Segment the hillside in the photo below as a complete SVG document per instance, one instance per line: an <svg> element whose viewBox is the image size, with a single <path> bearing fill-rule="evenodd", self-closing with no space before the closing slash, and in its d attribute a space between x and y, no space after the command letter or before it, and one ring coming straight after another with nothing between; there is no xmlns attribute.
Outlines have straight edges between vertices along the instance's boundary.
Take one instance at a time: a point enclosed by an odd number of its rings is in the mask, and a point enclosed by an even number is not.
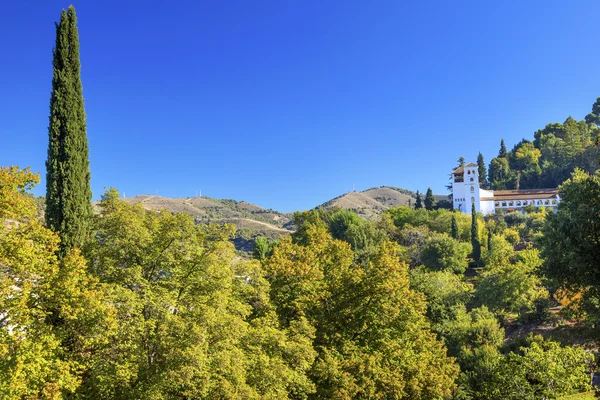
<svg viewBox="0 0 600 400"><path fill-rule="evenodd" d="M173 212L182 212L192 215L197 223L203 224L210 223L231 223L237 227L237 236L233 241L238 251L248 253L252 251L254 239L259 236L276 239L283 235L293 232L295 228L292 223L291 215L264 208L248 202L228 199L217 199L206 197L172 198L152 195L141 195L122 199L129 204L140 204L148 210L167 210ZM328 201L319 206L328 210L336 208L351 209L365 219L375 219L388 208L415 202L414 192L403 189L383 186L377 188L373 188L360 192L350 192ZM97 203L93 203L97 212Z"/></svg>
<svg viewBox="0 0 600 400"><path fill-rule="evenodd" d="M326 202L318 207L326 209L340 208L352 210L364 218L369 219L374 219L388 208L403 205L414 204L415 196L413 192L404 189L382 186L383 187L373 188L360 192L350 192Z"/></svg>

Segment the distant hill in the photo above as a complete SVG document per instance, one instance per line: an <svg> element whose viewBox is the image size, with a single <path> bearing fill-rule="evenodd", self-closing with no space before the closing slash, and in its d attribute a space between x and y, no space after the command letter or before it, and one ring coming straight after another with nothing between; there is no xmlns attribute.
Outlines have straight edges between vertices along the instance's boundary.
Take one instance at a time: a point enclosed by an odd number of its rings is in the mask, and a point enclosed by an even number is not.
<svg viewBox="0 0 600 400"><path fill-rule="evenodd" d="M237 227L237 236L233 241L237 250L248 255L253 249L254 239L258 236L262 236L272 239L277 239L282 235L291 234L295 229L291 220L292 214L283 213L247 202L228 199L217 199L206 197L173 198L151 195L142 195L133 197L121 199L130 204L140 204L148 210L167 210L173 212L183 212L192 215L198 224L217 223L231 223ZM359 192L355 191L347 193L326 202L317 207L328 210L336 208L350 209L365 219L375 219L388 208L415 203L416 194L409 190L393 187L383 186ZM435 196L437 200L447 196ZM98 213L97 202L93 205Z"/></svg>
<svg viewBox="0 0 600 400"><path fill-rule="evenodd" d="M403 205L414 204L416 197L414 192L399 188L384 186L373 188L359 192L355 191L347 193L326 202L319 206L327 210L337 208L349 209L366 219L374 219L389 208Z"/></svg>
<svg viewBox="0 0 600 400"><path fill-rule="evenodd" d="M293 227L291 223L291 215L282 213L246 202L227 199L215 199L207 197L172 198L150 195L141 195L133 197L121 199L130 204L140 204L148 210L167 210L171 212L182 212L192 215L197 223L203 224L212 223L231 223L237 227L237 237L233 240L237 250L244 253L252 252L254 239L258 236L264 236L271 239L276 239L283 235L293 232Z"/></svg>

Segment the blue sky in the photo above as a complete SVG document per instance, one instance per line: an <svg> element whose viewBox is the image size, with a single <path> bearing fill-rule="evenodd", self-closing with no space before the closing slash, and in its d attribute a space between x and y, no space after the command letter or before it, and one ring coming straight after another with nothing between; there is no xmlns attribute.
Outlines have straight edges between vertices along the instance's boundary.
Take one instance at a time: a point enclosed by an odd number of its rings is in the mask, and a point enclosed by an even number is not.
<svg viewBox="0 0 600 400"><path fill-rule="evenodd" d="M129 196L151 193L174 197L194 196L199 189L206 196L244 200L284 211L308 209L350 190L385 185L444 193L448 175L460 154L474 162L480 150L488 163L497 153L501 137L509 147L548 123L586 116L600 91L597 17L600 11L599 1L374 1L159 1L74 1L79 20L83 85L86 106L94 198L99 198L105 187L114 186ZM42 174L42 183L34 193L44 194L44 183L54 23L69 2L46 0L25 7L17 1L5 2L0 34L4 57L0 69L3 94L0 98L0 165L30 166Z"/></svg>

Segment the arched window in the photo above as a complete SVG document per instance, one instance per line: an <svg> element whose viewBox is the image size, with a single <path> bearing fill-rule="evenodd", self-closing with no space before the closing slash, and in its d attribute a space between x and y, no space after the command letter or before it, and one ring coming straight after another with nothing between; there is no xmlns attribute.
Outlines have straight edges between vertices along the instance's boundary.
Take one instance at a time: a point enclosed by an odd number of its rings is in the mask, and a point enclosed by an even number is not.
<svg viewBox="0 0 600 400"><path fill-rule="evenodd" d="M473 182L474 180L474 178L470 178L470 181Z"/></svg>
<svg viewBox="0 0 600 400"><path fill-rule="evenodd" d="M475 202L475 198L473 197L471 197L471 202L474 203Z"/></svg>
<svg viewBox="0 0 600 400"><path fill-rule="evenodd" d="M507 205L506 202L502 202L502 206L505 207Z"/></svg>
<svg viewBox="0 0 600 400"><path fill-rule="evenodd" d="M471 191L473 194L474 190L474 188L472 185L471 187Z"/></svg>
<svg viewBox="0 0 600 400"><path fill-rule="evenodd" d="M500 202L495 202L495 206L500 206Z"/></svg>
<svg viewBox="0 0 600 400"><path fill-rule="evenodd" d="M470 170L467 170L467 174L470 174L471 173Z"/></svg>
<svg viewBox="0 0 600 400"><path fill-rule="evenodd" d="M513 202L511 200L509 203L509 206L513 206Z"/></svg>
<svg viewBox="0 0 600 400"><path fill-rule="evenodd" d="M556 200L552 200L552 204L557 204L557 201Z"/></svg>
<svg viewBox="0 0 600 400"><path fill-rule="evenodd" d="M516 204L518 206L522 205L521 204L521 201L517 201Z"/></svg>

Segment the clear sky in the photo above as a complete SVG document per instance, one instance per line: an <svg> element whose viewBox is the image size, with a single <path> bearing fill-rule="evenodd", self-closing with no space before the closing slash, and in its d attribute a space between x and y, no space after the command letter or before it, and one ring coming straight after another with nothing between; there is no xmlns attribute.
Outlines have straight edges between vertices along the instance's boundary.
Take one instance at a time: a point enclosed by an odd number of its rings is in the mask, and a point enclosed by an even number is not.
<svg viewBox="0 0 600 400"><path fill-rule="evenodd" d="M114 186L128 196L152 193L174 197L194 196L198 190L210 197L241 199L283 211L308 209L352 189L363 190L373 186L388 185L423 191L430 185L435 193L446 193L447 176L461 155L474 162L480 150L487 163L497 154L501 137L509 149L522 138L531 138L534 131L551 122L561 122L570 115L581 120L600 93L600 52L598 48L599 0L558 1L338 1L326 0L220 1L84 0L74 2L79 21L83 86L86 106L94 199L100 198L104 187ZM3 3L0 30L3 58L0 64L0 165L30 166L42 174L42 183L34 192L43 195L55 22L69 2L47 0L24 3L15 1Z"/></svg>

